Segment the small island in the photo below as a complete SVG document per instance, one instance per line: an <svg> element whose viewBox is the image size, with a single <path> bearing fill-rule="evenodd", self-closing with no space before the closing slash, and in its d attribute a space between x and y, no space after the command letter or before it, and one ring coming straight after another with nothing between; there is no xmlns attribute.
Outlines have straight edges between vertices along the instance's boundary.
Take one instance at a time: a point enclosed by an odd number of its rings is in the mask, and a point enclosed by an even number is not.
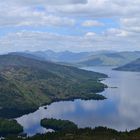
<svg viewBox="0 0 140 140"><path fill-rule="evenodd" d="M51 119L44 118L46 119L42 119L40 123L41 125L42 126L46 128L47 129L53 129L55 131L73 131L77 129L78 128L77 125L72 122L68 120L63 120L59 119L59 120L51 118Z"/></svg>

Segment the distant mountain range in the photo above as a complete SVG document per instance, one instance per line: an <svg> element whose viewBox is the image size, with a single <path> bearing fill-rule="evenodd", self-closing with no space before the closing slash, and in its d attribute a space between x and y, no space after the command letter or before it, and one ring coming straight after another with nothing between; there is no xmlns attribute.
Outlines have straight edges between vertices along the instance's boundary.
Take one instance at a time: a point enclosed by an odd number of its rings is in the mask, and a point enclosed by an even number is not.
<svg viewBox="0 0 140 140"><path fill-rule="evenodd" d="M140 52L113 52L113 53L108 52L106 53L96 54L91 56L87 58L83 61L79 62L79 64L89 66L120 66L128 63L140 57Z"/></svg>
<svg viewBox="0 0 140 140"><path fill-rule="evenodd" d="M136 59L136 60L129 63L120 67L119 67L114 70L127 71L131 71L140 72L140 58L138 59Z"/></svg>
<svg viewBox="0 0 140 140"><path fill-rule="evenodd" d="M46 50L48 51L42 51L32 52L28 52L28 53L36 56L42 58L42 59L51 61L56 62L60 62L71 63L75 63L80 61L78 60L81 60L90 56L92 53L88 52L82 52L76 53L68 51L59 52L55 52L51 50Z"/></svg>
<svg viewBox="0 0 140 140"><path fill-rule="evenodd" d="M123 52L105 51L87 52L82 52L76 53L68 51L60 52L56 52L49 50L45 51L29 52L24 52L14 53L17 55L27 56L31 58L42 60L50 61L60 63L69 65L82 66L121 66L135 60L136 59L140 57L140 51L128 52Z"/></svg>
<svg viewBox="0 0 140 140"><path fill-rule="evenodd" d="M15 117L34 110L38 108L38 107L42 105L51 103L55 101L79 98L86 99L105 99L104 96L95 93L103 91L106 86L99 82L99 78L103 78L107 77L106 75L88 71L83 70L73 67L60 65L55 63L50 62L41 60L37 57L34 58L34 56L29 54L25 56L25 54L19 55L11 54L6 55L0 55L0 117Z"/></svg>

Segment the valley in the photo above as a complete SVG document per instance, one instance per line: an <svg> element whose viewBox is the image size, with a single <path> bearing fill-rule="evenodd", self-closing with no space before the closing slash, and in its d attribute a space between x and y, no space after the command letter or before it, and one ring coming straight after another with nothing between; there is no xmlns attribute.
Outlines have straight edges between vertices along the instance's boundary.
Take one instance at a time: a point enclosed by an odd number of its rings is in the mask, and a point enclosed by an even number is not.
<svg viewBox="0 0 140 140"><path fill-rule="evenodd" d="M140 140L140 49L140 0L47 0L0 0L0 140Z"/></svg>
<svg viewBox="0 0 140 140"><path fill-rule="evenodd" d="M82 132L86 131L86 127L90 127L93 128L97 126L106 126L114 131L119 134L121 139L122 133L116 132L119 130L124 131L126 128L130 130L140 127L140 124L134 121L133 124L129 125L126 123L132 118L128 118L119 112L119 120L116 125L116 119L112 117L110 122L108 117L103 117L99 115L103 110L107 110L106 114L107 116L111 113L117 113L118 104L119 96L117 96L118 93L124 96L126 92L123 93L124 89L117 83L127 80L129 76L131 83L125 82L125 91L128 88L127 92L131 96L132 91L128 87L128 85L131 89L134 82L135 93L137 94L137 88L135 88L136 84L135 76L140 74L135 72L138 70L133 70L134 74L131 72L123 72L119 71L113 67L84 67L81 69L71 66L67 66L60 64L27 56L13 54L9 54L0 56L0 90L1 88L0 96L1 94L0 103L1 105L0 114L2 118L16 118L17 122L19 126L23 127L23 132L28 135L32 136L38 133L45 133L51 131L48 129L46 129L40 126L40 122L45 116L49 116L49 118L56 118L64 120L66 119L72 121L78 125L78 133L81 133L81 128L83 128ZM100 113L100 109L96 108L91 110L91 112L87 110L90 106L93 107L96 105L97 106L103 107ZM134 66L139 66L139 59L132 62ZM68 106L73 106L77 110L71 112L71 108ZM121 119L125 118L125 119L123 128L121 125L122 124ZM99 122L101 121L96 118L102 118L104 122ZM77 116L81 117L81 120L76 120ZM52 119L50 123L54 124L55 120ZM80 112L85 112L83 118ZM117 136L111 132L111 137ZM31 118L34 118L35 122L31 122ZM53 133L50 133L51 137L54 137ZM49 133L43 135L48 137ZM92 134L94 130L89 130ZM57 108L57 114L54 112ZM107 112L108 108L111 112ZM68 109L68 112L63 111ZM126 135L130 136L128 132ZM70 134L74 136L75 138L75 134ZM123 97L121 99L125 101ZM90 116L93 117L91 120ZM83 135L81 138L86 136ZM43 136L40 135L42 139ZM115 78L114 80L111 78ZM113 108L113 112L111 111ZM47 124L47 128L49 128ZM33 139L37 136L33 137Z"/></svg>

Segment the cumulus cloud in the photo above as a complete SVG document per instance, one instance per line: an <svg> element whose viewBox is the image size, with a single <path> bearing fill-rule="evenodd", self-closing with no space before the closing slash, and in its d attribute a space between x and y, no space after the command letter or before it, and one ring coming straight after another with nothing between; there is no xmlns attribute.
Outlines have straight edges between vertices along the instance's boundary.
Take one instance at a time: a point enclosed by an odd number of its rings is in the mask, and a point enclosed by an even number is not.
<svg viewBox="0 0 140 140"><path fill-rule="evenodd" d="M13 4L10 8L6 3L1 3L0 6L0 26L12 26L10 27L17 26L73 26L75 24L75 20L71 18L63 17L55 15L45 13L47 12L45 11L41 11L35 10L31 8L25 7L21 7Z"/></svg>
<svg viewBox="0 0 140 140"><path fill-rule="evenodd" d="M94 32L88 32L84 35L87 37L92 37L96 35L96 33Z"/></svg>
<svg viewBox="0 0 140 140"><path fill-rule="evenodd" d="M137 17L133 16L135 17L125 18L120 19L121 27L125 29L133 32L140 33L140 17L135 16Z"/></svg>
<svg viewBox="0 0 140 140"><path fill-rule="evenodd" d="M110 17L115 16L113 17L119 16L123 17L124 16L129 16L135 14L139 15L140 10L139 5L140 7L140 1L138 0L133 1L129 0L123 0L125 1L117 0L87 0L89 1L85 4L81 5L68 5L64 7L60 6L61 7L55 7L58 13L59 12L60 12L64 14L69 14L80 15L85 16L85 15L89 17Z"/></svg>
<svg viewBox="0 0 140 140"><path fill-rule="evenodd" d="M87 33L87 35L81 36L71 36L65 35L55 34L44 32L35 32L23 31L21 32L11 33L7 35L0 38L0 44L1 52L9 52L14 50L19 51L29 50L33 51L38 50L43 50L52 49L58 51L66 50L79 51L91 51L100 50L104 48L105 49L109 50L118 48L118 49L122 48L122 50L126 50L129 49L129 51L132 47L133 46L137 47L137 49L140 49L139 43L135 40L139 40L140 38L140 37L134 38L131 36L127 36L127 40L126 37L118 36L110 34L111 35L106 36L106 34L100 34L102 35L95 34L95 35L91 33Z"/></svg>
<svg viewBox="0 0 140 140"><path fill-rule="evenodd" d="M17 22L17 26L73 26L75 24L75 20L73 19L68 18L64 17L60 17L52 15L47 15L46 17L46 15L42 13L43 14L38 13L34 13L34 19L33 17L30 19L22 21L18 23Z"/></svg>
<svg viewBox="0 0 140 140"><path fill-rule="evenodd" d="M119 22L125 26L126 22L126 18L128 23L132 22L129 18L131 17L136 18L134 22L140 23L140 22L137 22L140 17L139 15L140 11L140 1L138 0L133 1L131 0L123 0L125 1L117 0L86 0L54 0L29 0L21 0L23 1L15 0L5 0L0 3L0 24L1 26L6 25L37 25L37 24L42 25L57 25L57 21L59 25L65 23L64 25L74 24L74 19L69 18L71 17L75 18L78 16L83 17L87 17L91 18L90 20L85 20L87 21L83 22L83 26L102 26L103 24L96 20L93 20L92 18L114 18L114 17L118 19L118 23ZM38 6L43 8L43 10L39 10ZM137 30L139 26L138 24L138 27L134 30ZM62 5L62 4L66 4L67 5ZM119 20L120 18L121 20L120 22Z"/></svg>
<svg viewBox="0 0 140 140"><path fill-rule="evenodd" d="M86 20L88 21L84 21L82 24L82 26L86 27L99 26L103 26L104 24L96 20Z"/></svg>
<svg viewBox="0 0 140 140"><path fill-rule="evenodd" d="M5 0L0 2L0 25L1 29L7 26L13 30L13 27L22 27L21 30L26 29L26 27L38 27L43 29L45 27L49 28L53 28L53 32L55 30L56 34L46 33L45 30L42 32L32 31L34 32L25 32L7 31L6 35L0 37L0 49L4 51L5 50L11 51L15 49L19 50L32 49L30 50L41 49L46 49L51 48L59 50L69 49L73 50L106 49L122 49L123 45L123 49L134 48L140 51L139 41L140 37L140 1L138 0L100 0L37 0L21 0L23 1L15 0ZM117 27L111 27L110 23L104 22L98 22L103 21L98 19L112 19L117 23ZM103 26L98 33L91 28L98 29ZM69 32L72 27L73 30L70 37ZM66 28L65 33L60 29ZM75 36L77 30L79 36ZM83 26L87 28L83 30ZM54 29L58 28L60 31ZM108 24L108 27L105 25Z"/></svg>
<svg viewBox="0 0 140 140"><path fill-rule="evenodd" d="M106 34L104 35L113 36L126 37L130 35L132 33L125 31L127 30L117 29L115 28L111 28L109 29L104 32Z"/></svg>

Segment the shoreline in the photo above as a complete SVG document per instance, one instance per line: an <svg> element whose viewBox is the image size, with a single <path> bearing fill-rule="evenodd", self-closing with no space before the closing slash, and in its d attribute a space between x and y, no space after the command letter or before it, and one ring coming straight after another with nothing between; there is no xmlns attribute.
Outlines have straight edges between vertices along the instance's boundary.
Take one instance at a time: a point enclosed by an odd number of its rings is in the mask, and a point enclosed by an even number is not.
<svg viewBox="0 0 140 140"><path fill-rule="evenodd" d="M33 113L39 109L40 107L44 107L52 104L52 103L64 101L72 101L80 99L81 100L86 100L84 101L89 100L96 100L96 101L108 99L103 95L98 93L102 93L106 88L108 88L107 85L104 89L104 90L98 91L97 93L93 93L89 94L92 96L90 97L72 97L65 99L54 99L50 102L42 104L42 105L36 108L34 108L23 110L16 109L12 108L12 109L7 108L9 109L6 108L0 109L0 112L1 116L0 117L10 119L15 119L19 118L24 115L29 115L27 114ZM12 113L15 112L15 114Z"/></svg>

